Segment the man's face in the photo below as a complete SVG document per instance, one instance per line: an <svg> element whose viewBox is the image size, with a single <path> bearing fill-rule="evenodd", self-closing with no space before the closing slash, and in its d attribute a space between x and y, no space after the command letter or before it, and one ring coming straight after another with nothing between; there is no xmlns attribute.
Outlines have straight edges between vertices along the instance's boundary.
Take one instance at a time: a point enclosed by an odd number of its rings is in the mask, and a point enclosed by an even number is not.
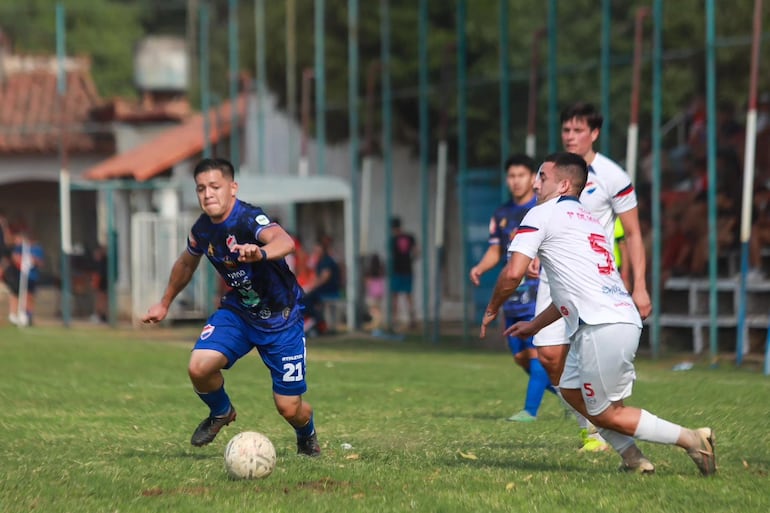
<svg viewBox="0 0 770 513"><path fill-rule="evenodd" d="M584 118L573 118L563 123L561 133L564 150L578 155L585 158L593 151L593 144L598 139L599 133L599 129L595 129L591 130Z"/></svg>
<svg viewBox="0 0 770 513"><path fill-rule="evenodd" d="M553 162L544 162L537 175L534 185L534 189L538 197L538 205L549 200L562 195L566 179L559 180L556 174Z"/></svg>
<svg viewBox="0 0 770 513"><path fill-rule="evenodd" d="M517 200L525 197L532 192L536 174L532 173L526 166L520 165L513 165L508 168L506 178L507 184L510 192L514 199Z"/></svg>
<svg viewBox="0 0 770 513"><path fill-rule="evenodd" d="M235 203L235 199L237 190L237 183L225 177L220 170L210 170L198 174L195 179L196 185L196 191L201 209L210 217L213 222L218 223L226 219Z"/></svg>

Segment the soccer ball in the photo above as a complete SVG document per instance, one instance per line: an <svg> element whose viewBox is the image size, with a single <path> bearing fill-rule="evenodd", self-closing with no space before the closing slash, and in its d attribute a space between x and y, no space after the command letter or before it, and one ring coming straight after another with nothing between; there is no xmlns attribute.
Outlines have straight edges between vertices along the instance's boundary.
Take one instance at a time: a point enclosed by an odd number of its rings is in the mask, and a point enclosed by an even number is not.
<svg viewBox="0 0 770 513"><path fill-rule="evenodd" d="M276 465L276 453L273 444L266 435L256 432L241 432L233 437L228 443L225 450L225 468L231 479L255 479L264 478L270 475Z"/></svg>

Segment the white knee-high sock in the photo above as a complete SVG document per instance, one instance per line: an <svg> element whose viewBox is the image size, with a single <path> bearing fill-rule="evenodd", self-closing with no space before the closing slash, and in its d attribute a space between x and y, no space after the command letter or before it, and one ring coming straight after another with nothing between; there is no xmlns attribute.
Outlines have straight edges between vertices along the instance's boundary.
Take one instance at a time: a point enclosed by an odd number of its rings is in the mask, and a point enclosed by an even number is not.
<svg viewBox="0 0 770 513"><path fill-rule="evenodd" d="M680 435L682 430L681 426L670 422L660 418L643 409L642 408L640 419L635 431L634 436L641 440L657 443L671 445L676 443Z"/></svg>

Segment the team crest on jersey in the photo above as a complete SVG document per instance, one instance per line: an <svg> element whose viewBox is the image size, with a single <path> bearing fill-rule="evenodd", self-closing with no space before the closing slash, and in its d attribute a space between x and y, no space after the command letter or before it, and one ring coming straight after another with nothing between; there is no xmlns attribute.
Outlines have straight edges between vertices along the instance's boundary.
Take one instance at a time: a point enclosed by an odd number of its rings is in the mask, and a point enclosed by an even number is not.
<svg viewBox="0 0 770 513"><path fill-rule="evenodd" d="M226 239L226 244L229 250L232 252L235 245L238 244L237 240L235 236L231 234L229 234Z"/></svg>
<svg viewBox="0 0 770 513"><path fill-rule="evenodd" d="M209 243L208 246L207 252L208 256L213 257L215 253L212 243Z"/></svg>
<svg viewBox="0 0 770 513"><path fill-rule="evenodd" d="M215 328L216 327L210 324L208 324L204 326L200 335L200 340L204 340L210 337L210 335L214 332Z"/></svg>
<svg viewBox="0 0 770 513"><path fill-rule="evenodd" d="M270 223L269 219L266 215L262 214L259 214L255 219L255 220L259 225L264 226Z"/></svg>

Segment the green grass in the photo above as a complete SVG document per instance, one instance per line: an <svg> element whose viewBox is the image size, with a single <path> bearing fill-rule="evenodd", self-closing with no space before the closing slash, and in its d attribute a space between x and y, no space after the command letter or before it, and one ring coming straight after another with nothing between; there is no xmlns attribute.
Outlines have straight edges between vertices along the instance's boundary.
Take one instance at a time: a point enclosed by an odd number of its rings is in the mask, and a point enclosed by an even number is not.
<svg viewBox="0 0 770 513"><path fill-rule="evenodd" d="M19 512L338 512L582 512L586 511L767 512L770 508L769 378L756 371L700 365L688 372L671 372L672 361L639 361L636 389L631 401L665 418L692 427L711 425L716 431L720 473L712 479L702 478L682 449L642 443L642 448L658 467L654 477L620 474L615 454L583 455L576 451L578 436L574 421L565 420L555 398L547 395L538 422L518 426L501 420L521 408L526 378L508 354L443 343L315 340L309 346L309 400L316 408L316 423L324 453L318 460L295 456L294 435L272 406L269 376L258 357L252 354L226 373L227 387L240 415L208 448L190 447L189 436L206 411L193 392L186 376L186 363L196 331L33 328L23 331L3 327L0 331L0 512ZM272 438L278 453L277 468L269 478L257 481L230 481L223 470L223 450L230 437L242 430L258 430Z"/></svg>

